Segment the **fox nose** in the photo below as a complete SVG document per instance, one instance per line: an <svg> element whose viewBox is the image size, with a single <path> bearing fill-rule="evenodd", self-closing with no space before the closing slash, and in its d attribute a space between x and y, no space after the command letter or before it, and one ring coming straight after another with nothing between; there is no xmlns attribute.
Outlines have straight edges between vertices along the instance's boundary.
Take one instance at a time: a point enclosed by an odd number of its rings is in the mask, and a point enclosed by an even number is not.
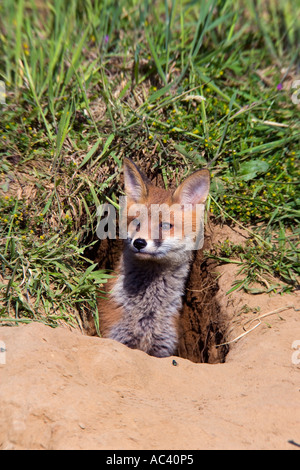
<svg viewBox="0 0 300 470"><path fill-rule="evenodd" d="M146 247L147 245L147 243L145 239L137 238L139 239L137 239L133 242L133 246L137 249L140 250Z"/></svg>

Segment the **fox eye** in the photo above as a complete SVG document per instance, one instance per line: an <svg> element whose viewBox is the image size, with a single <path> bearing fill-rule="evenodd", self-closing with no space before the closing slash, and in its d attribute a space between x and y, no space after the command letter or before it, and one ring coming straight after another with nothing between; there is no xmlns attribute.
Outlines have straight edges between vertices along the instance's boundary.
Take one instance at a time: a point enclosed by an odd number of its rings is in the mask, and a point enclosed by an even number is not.
<svg viewBox="0 0 300 470"><path fill-rule="evenodd" d="M160 224L160 228L163 230L170 230L173 226L173 224L165 222L161 222Z"/></svg>
<svg viewBox="0 0 300 470"><path fill-rule="evenodd" d="M140 220L137 218L136 218L132 220L130 224L131 225L133 225L131 226L137 230L135 231L139 231L140 227Z"/></svg>

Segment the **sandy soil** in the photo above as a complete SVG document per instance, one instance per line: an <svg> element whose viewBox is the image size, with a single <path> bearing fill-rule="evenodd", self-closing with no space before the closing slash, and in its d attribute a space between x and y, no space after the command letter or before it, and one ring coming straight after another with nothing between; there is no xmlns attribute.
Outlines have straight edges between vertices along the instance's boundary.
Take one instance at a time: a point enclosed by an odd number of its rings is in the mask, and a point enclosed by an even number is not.
<svg viewBox="0 0 300 470"><path fill-rule="evenodd" d="M110 340L84 336L78 332L62 328L53 329L37 323L25 326L0 328L0 340L4 341L6 349L6 364L0 365L0 449L201 449L297 449L300 445L300 417L299 413L300 393L300 350L292 350L292 344L300 339L299 312L289 309L279 314L272 314L257 328L243 338L232 347L225 364L196 364L184 359L176 358L177 366L172 365L172 358L158 359ZM296 304L297 296L269 298L269 308ZM261 304L262 297L254 301Z"/></svg>
<svg viewBox="0 0 300 470"><path fill-rule="evenodd" d="M233 265L218 266L219 282L217 300L229 325L228 341L232 341L246 331L251 331L231 346L225 364L198 364L182 358L175 357L177 365L173 365L173 358L157 359L110 340L87 336L77 331L62 327L55 329L36 323L25 326L0 328L0 347L7 350L0 353L0 449L147 449L151 450L172 449L188 450L197 449L300 449L300 329L299 294L280 295L268 294L251 295L238 291L226 295L237 275L238 266ZM214 230L213 244L228 237L231 241L242 242L243 233L225 227Z"/></svg>

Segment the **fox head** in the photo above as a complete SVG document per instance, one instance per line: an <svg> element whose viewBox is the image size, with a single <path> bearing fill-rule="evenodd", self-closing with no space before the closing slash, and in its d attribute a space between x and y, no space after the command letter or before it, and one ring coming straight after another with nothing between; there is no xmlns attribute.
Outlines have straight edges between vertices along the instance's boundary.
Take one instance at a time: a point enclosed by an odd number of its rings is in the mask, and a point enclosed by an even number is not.
<svg viewBox="0 0 300 470"><path fill-rule="evenodd" d="M185 252L203 247L195 242L203 230L203 223L204 205L209 192L210 180L209 170L205 169L197 171L186 178L175 191L171 192L155 186L144 176L130 159L124 158L124 171L125 193L127 197L127 247L136 258L143 259L169 259L180 256ZM203 239L203 232L200 238Z"/></svg>

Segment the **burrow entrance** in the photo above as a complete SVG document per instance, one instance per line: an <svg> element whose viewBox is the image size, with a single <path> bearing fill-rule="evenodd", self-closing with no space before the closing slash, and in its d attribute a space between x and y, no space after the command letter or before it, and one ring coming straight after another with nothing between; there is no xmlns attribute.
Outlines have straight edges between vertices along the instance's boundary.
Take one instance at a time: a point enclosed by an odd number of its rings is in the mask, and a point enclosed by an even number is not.
<svg viewBox="0 0 300 470"><path fill-rule="evenodd" d="M228 346L218 346L226 341L227 332L226 317L217 300L217 293L219 289L217 276L215 271L216 265L214 261L206 257L203 252L212 249L212 238L210 235L211 231L208 229L206 235L204 248L195 252L195 257L187 283L186 288L186 292L183 301L183 307L180 319L180 339L178 351L178 356L188 359L194 362L217 363L225 362L226 356L229 350ZM99 269L113 270L117 265L122 249L122 241L106 239L99 242L93 256L95 260L99 265Z"/></svg>
<svg viewBox="0 0 300 470"><path fill-rule="evenodd" d="M188 359L194 362L217 363L225 362L226 356L229 350L228 346L218 346L226 341L228 319L217 299L219 287L216 271L217 263L212 259L206 257L203 252L213 250L213 239L214 227L210 221L206 228L205 240L203 249L195 252L195 257L186 286L186 291L183 301L183 307L181 315L180 327L181 331L178 352L178 356ZM114 240L106 239L98 242L87 256L99 264L99 269L115 270L123 247L122 240ZM143 153L137 156L137 164L156 186L164 186L162 176L157 168L153 169L151 159L146 159ZM85 320L82 325L86 328L88 334L96 334L93 319ZM123 178L121 174L118 188L114 188L118 191L123 185ZM177 183L174 181L170 182L170 189L175 189Z"/></svg>

